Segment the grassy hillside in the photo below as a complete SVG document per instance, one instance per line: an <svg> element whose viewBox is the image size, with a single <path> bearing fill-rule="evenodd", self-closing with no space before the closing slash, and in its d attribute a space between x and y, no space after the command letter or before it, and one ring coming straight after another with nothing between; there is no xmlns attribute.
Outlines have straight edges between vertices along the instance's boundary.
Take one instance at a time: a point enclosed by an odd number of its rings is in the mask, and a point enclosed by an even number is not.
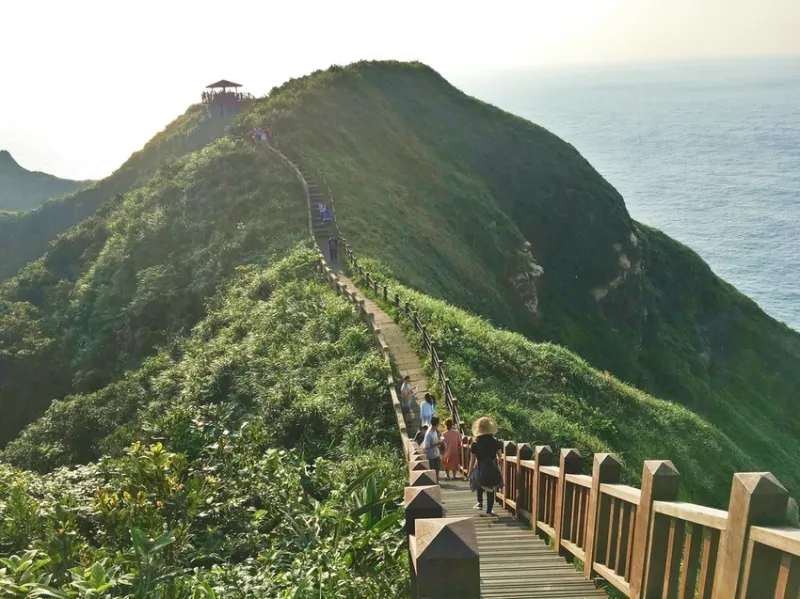
<svg viewBox="0 0 800 599"><path fill-rule="evenodd" d="M47 251L49 245L58 235L87 218L101 205L118 194L124 193L143 183L166 161L183 156L204 146L213 138L219 137L224 131L228 122L217 115L210 115L204 106L194 105L156 136L141 150L135 153L112 175L74 194L47 202L35 210L13 216L0 217L0 281L12 276L29 262L38 258ZM0 209L5 207L0 201Z"/></svg>
<svg viewBox="0 0 800 599"><path fill-rule="evenodd" d="M205 314L207 301L241 263L268 263L307 235L307 217L302 190L292 172L272 154L256 153L243 145L225 139L187 157L167 164L141 188L107 202L95 215L61 236L47 253L0 287L0 409L7 413L0 423L0 447L15 437L22 427L40 415L53 400L74 393L91 393L120 378L127 371L136 368L161 345L190 330Z"/></svg>
<svg viewBox="0 0 800 599"><path fill-rule="evenodd" d="M568 349L549 343L534 343L517 333L497 329L485 320L446 303L396 284L382 265L371 262L369 272L380 272L382 280L414 304L436 342L459 402L462 416L467 423L486 413L497 419L502 438L535 444L550 444L554 450L576 446L585 457L584 472L591 473L591 455L596 452L615 452L623 462L625 478L632 484L639 484L643 460L649 459L671 459L681 473L681 496L710 505L726 506L733 472L761 470L769 463L781 480L796 490L800 481L800 467L783 448L781 440L768 438L759 431L749 433L743 428L739 430L747 437L747 444L681 405L654 397L620 381L608 372L599 371ZM400 309L377 298L415 341L422 357L422 341Z"/></svg>
<svg viewBox="0 0 800 599"><path fill-rule="evenodd" d="M340 228L361 255L378 259L404 284L486 317L496 326L520 332L533 340L562 344L595 366L652 394L691 408L735 443L762 468L786 471L783 464L800 460L800 424L796 390L800 385L800 335L765 315L754 303L718 278L695 253L666 236L630 219L621 196L568 144L538 126L462 94L425 65L377 62L338 67L287 83L242 118L241 128L256 122L270 122L280 144L302 148L324 173L334 194Z"/></svg>
<svg viewBox="0 0 800 599"><path fill-rule="evenodd" d="M147 361L144 366L96 393L59 400L2 455L16 464L45 470L106 455L100 463L39 476L0 464L0 555L19 555L9 576L0 575L0 596L179 598L325 597L338 598L408 596L402 513L398 506L406 476L396 442L396 430L385 389L386 367L374 348L370 334L349 305L320 280L313 251L299 248L267 269L259 263L241 267L232 281L212 300L213 308L188 336ZM15 585L27 577L33 594L15 593ZM83 585L106 586L105 594L87 595Z"/></svg>
<svg viewBox="0 0 800 599"><path fill-rule="evenodd" d="M23 211L35 208L51 198L56 198L73 192L90 184L90 181L74 181L60 178L41 172L28 170L19 165L7 150L0 150L0 210L15 211Z"/></svg>

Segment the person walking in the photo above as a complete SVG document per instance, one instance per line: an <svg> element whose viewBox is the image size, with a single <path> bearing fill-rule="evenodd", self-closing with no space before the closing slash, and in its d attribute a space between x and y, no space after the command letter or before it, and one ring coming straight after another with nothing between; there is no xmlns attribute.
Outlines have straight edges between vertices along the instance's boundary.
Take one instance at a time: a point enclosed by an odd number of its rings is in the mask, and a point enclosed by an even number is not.
<svg viewBox="0 0 800 599"><path fill-rule="evenodd" d="M412 401L416 401L416 390L411 388L411 377L407 375L403 379L403 384L401 388L401 406L404 416L410 420L411 414Z"/></svg>
<svg viewBox="0 0 800 599"><path fill-rule="evenodd" d="M444 443L444 452L442 455L442 466L449 481L451 471L454 479L458 478L459 461L461 445L461 436L459 432L453 429L453 419L448 417L445 421L445 431L442 436Z"/></svg>
<svg viewBox="0 0 800 599"><path fill-rule="evenodd" d="M263 130L260 126L256 126L252 131L253 145L257 146L263 134Z"/></svg>
<svg viewBox="0 0 800 599"><path fill-rule="evenodd" d="M334 262L338 261L338 240L335 236L331 236L328 241L329 248L330 260Z"/></svg>
<svg viewBox="0 0 800 599"><path fill-rule="evenodd" d="M425 451L426 458L429 463L430 469L436 471L436 483L439 484L439 474L441 467L441 458L440 449L442 442L438 429L439 422L439 418L434 416L431 420L430 427L425 435L422 447Z"/></svg>
<svg viewBox="0 0 800 599"><path fill-rule="evenodd" d="M496 493L503 485L502 475L497 461L501 454L502 444L495 436L498 429L492 418L482 417L473 422L472 431L475 438L471 448L471 458L468 477L470 481L470 488L477 492L477 502L474 508L479 510L483 509L483 496L485 491L487 500L486 505L486 514L492 516Z"/></svg>
<svg viewBox="0 0 800 599"><path fill-rule="evenodd" d="M420 413L421 421L422 425L430 425L432 419L434 415L435 407L435 401L430 393L426 392L422 403L420 409Z"/></svg>

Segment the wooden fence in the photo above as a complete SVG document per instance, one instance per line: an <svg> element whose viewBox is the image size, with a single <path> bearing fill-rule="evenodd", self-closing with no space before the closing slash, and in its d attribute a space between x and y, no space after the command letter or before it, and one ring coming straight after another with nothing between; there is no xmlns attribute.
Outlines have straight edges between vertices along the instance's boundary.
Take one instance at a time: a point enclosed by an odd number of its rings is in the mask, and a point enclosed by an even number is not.
<svg viewBox="0 0 800 599"><path fill-rule="evenodd" d="M436 343L427 330L427 326L420 318L418 312L411 302L401 298L397 292L390 292L389 287L371 274L359 264L358 260L345 238L341 237L347 257L353 271L358 274L368 291L386 302L390 302L402 310L403 316L409 320L414 328L421 336L423 346L427 354L432 371L436 377L442 391L447 409L453 421L453 427L463 435L467 432L459 414L458 400L453 392L451 384L445 370L444 361L440 356Z"/></svg>
<svg viewBox="0 0 800 599"><path fill-rule="evenodd" d="M641 489L620 484L621 464L613 454L595 454L592 476L579 474L582 455L575 449L562 449L557 459L549 446L534 446L506 441L499 461L505 482L497 502L538 532L552 539L553 550L582 562L586 578L600 576L626 596L635 598L718 599L796 599L800 591L800 529L785 526L789 493L771 473L740 473L734 475L728 511L677 501L680 475L670 461L645 461ZM469 468L471 437L462 437L461 470Z"/></svg>

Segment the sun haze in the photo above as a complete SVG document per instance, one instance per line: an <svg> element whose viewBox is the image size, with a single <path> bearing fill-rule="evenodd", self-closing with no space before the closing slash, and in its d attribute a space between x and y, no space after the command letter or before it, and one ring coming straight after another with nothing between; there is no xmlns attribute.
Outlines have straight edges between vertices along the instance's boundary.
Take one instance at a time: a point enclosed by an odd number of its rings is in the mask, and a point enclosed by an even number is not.
<svg viewBox="0 0 800 599"><path fill-rule="evenodd" d="M228 0L221 2L170 0L132 2L29 0L5 5L0 50L3 57L4 90L0 97L0 149L7 149L25 167L76 179L99 178L109 174L156 132L198 98L204 85L224 77L244 84L246 90L261 95L287 79L319 68L365 59L422 60L448 77L480 71L571 64L800 53L800 3L795 0L602 0L459 2L296 1L263 3Z"/></svg>

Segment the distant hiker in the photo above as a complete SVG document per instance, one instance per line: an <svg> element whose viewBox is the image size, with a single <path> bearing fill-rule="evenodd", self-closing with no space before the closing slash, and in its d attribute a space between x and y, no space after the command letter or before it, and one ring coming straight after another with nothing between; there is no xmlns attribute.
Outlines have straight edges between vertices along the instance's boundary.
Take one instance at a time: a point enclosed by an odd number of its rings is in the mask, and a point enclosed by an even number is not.
<svg viewBox="0 0 800 599"><path fill-rule="evenodd" d="M268 126L264 126L264 136L265 140L267 143L271 143L272 139L271 130Z"/></svg>
<svg viewBox="0 0 800 599"><path fill-rule="evenodd" d="M412 401L416 401L416 390L413 390L411 386L411 377L407 375L404 378L403 384L401 388L401 405L404 416L410 418Z"/></svg>
<svg viewBox="0 0 800 599"><path fill-rule="evenodd" d="M442 440L438 430L439 420L438 416L431 419L431 425L426 434L422 445L431 470L436 471L436 483L439 484L439 473L441 466L440 448L442 444Z"/></svg>
<svg viewBox="0 0 800 599"><path fill-rule="evenodd" d="M329 207L326 206L323 212L323 223L332 221L332 213Z"/></svg>
<svg viewBox="0 0 800 599"><path fill-rule="evenodd" d="M435 401L431 395L432 394L425 392L424 400L421 405L421 421L423 425L430 424L432 420L434 413L435 405Z"/></svg>
<svg viewBox="0 0 800 599"><path fill-rule="evenodd" d="M338 261L338 240L335 236L331 236L328 241L330 257L331 261Z"/></svg>
<svg viewBox="0 0 800 599"><path fill-rule="evenodd" d="M257 126L253 128L252 134L254 146L256 146L261 139L263 135L263 131L261 127Z"/></svg>
<svg viewBox="0 0 800 599"><path fill-rule="evenodd" d="M477 492L477 502L474 508L479 510L483 509L483 495L485 490L487 495L486 514L493 515L493 507L497 490L503 486L503 478L497 462L502 450L502 443L494 437L498 429L492 418L482 417L473 422L472 431L475 438L471 448L471 458L468 477L471 489Z"/></svg>
<svg viewBox="0 0 800 599"><path fill-rule="evenodd" d="M459 432L453 429L453 422L452 418L446 418L445 423L446 430L442 435L445 446L444 452L442 456L442 466L449 480L451 471L454 479L458 477L460 451L461 449L461 436Z"/></svg>
<svg viewBox="0 0 800 599"><path fill-rule="evenodd" d="M417 432L414 437L414 441L421 445L423 443L426 432L429 426L425 425L420 428Z"/></svg>

